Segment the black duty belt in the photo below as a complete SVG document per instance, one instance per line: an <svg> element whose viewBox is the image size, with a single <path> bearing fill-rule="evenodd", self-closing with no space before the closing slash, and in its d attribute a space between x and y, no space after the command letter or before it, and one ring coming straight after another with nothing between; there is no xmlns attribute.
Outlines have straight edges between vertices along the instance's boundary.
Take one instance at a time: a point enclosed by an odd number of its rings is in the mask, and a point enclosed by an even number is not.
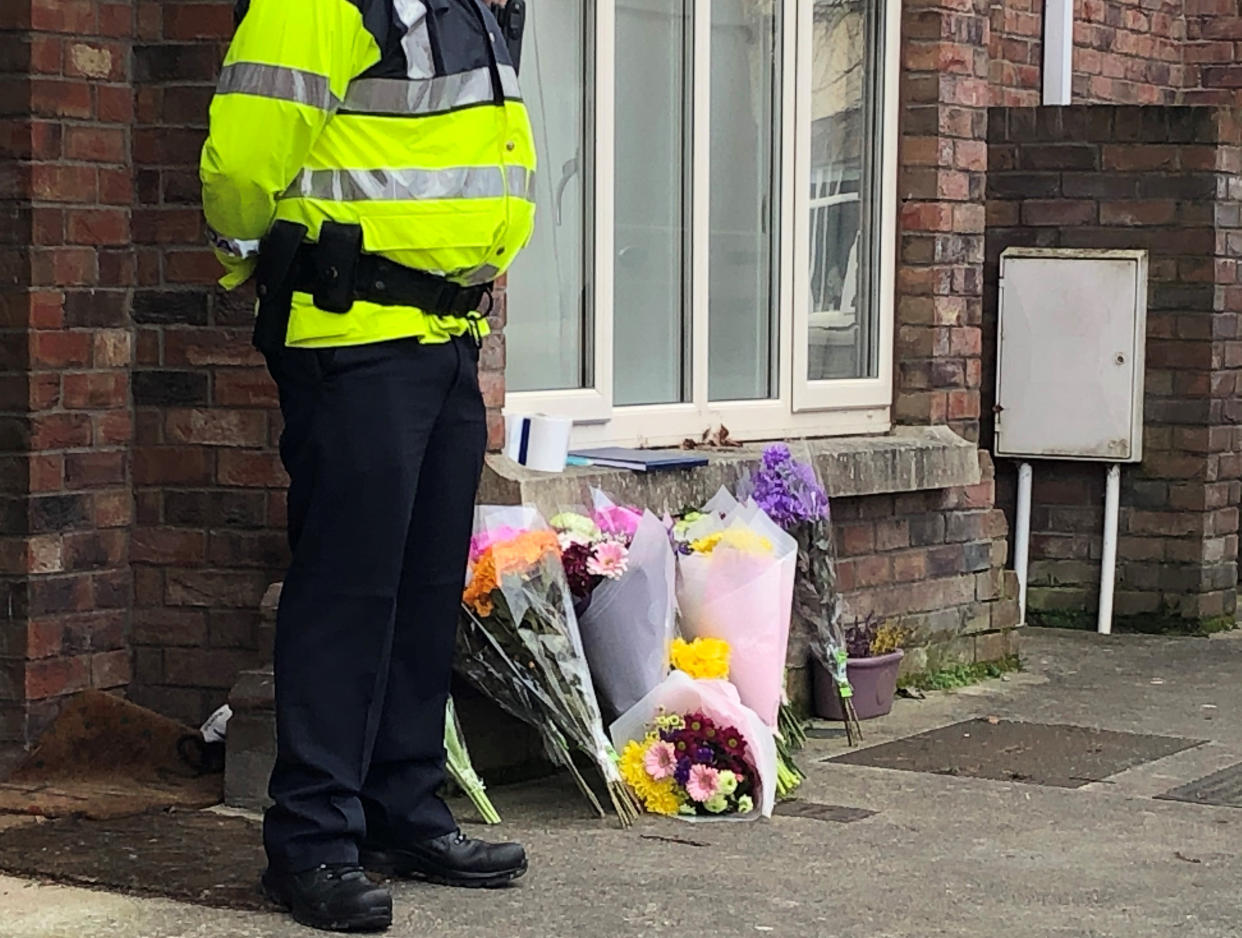
<svg viewBox="0 0 1242 938"><path fill-rule="evenodd" d="M325 260L314 244L304 243L298 250L293 262L291 287L295 291L311 294L318 308L331 312L346 313L353 301L360 300L382 305L411 306L433 315L450 316L466 316L478 310L484 298L490 296L492 284L464 286L437 275L417 270L372 254L359 254L351 273Z"/></svg>

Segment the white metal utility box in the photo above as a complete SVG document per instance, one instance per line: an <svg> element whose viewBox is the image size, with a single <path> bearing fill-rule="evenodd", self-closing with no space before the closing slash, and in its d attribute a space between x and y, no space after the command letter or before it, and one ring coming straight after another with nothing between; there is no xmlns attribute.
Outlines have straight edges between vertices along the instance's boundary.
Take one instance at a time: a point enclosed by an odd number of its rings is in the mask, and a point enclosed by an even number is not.
<svg viewBox="0 0 1242 938"><path fill-rule="evenodd" d="M1007 457L1125 462L1141 462L1148 266L1147 251L1009 248L1001 256L1000 276L995 453Z"/></svg>

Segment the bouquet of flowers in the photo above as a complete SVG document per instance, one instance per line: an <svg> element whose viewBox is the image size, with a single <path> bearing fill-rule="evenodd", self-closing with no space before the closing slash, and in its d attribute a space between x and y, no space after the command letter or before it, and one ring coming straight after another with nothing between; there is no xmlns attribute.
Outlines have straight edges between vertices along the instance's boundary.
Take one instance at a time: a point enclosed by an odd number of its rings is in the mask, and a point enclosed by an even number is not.
<svg viewBox="0 0 1242 938"><path fill-rule="evenodd" d="M621 755L621 773L647 811L686 820L738 820L771 815L775 799L776 754L771 732L753 711L742 704L733 685L723 680L697 680L678 669L612 725L612 738Z"/></svg>
<svg viewBox="0 0 1242 938"><path fill-rule="evenodd" d="M755 504L740 505L723 491L705 509L700 518L686 527L679 547L677 593L684 635L691 638L716 638L726 640L734 652L731 679L744 703L753 709L770 727L775 727L783 695L785 660L790 624L797 544Z"/></svg>
<svg viewBox="0 0 1242 938"><path fill-rule="evenodd" d="M668 670L668 648L675 632L675 560L663 525L652 513L615 505L598 490L593 494L595 506L591 515L563 513L551 519L560 541L562 561L578 615L580 634L600 704L606 718L611 720L635 704L663 679Z"/></svg>
<svg viewBox="0 0 1242 938"><path fill-rule="evenodd" d="M631 566L630 548L642 518L640 510L613 505L598 491L594 496L600 504L594 512L564 511L552 517L549 523L557 533L567 580L579 618L589 606L596 589L605 582L622 578Z"/></svg>
<svg viewBox="0 0 1242 938"><path fill-rule="evenodd" d="M558 539L533 508L481 506L476 511L476 534L472 540L456 662L458 671L499 705L540 732L549 757L569 770L585 797L602 817L604 812L596 796L576 768L570 752L571 745L592 760L603 779L614 808L623 826L637 817L638 807L619 774L615 754L605 735L562 564Z"/></svg>
<svg viewBox="0 0 1242 938"><path fill-rule="evenodd" d="M796 585L795 604L799 615L815 626L817 641L813 646L815 655L834 678L846 718L846 731L851 744L862 735L852 701L853 692L846 673L848 652L843 621L845 603L837 586L829 500L810 462L797 460L785 444L773 444L765 449L760 469L743 480L738 487L738 498L752 499L778 524L796 538L798 576ZM787 716L781 724L790 723Z"/></svg>

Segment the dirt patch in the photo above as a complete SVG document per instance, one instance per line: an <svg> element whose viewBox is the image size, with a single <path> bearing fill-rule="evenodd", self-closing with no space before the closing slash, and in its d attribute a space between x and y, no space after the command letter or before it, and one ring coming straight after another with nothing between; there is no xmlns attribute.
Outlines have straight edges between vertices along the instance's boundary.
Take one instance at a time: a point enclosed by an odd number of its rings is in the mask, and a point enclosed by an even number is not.
<svg viewBox="0 0 1242 938"><path fill-rule="evenodd" d="M0 787L0 812L57 817L79 815L99 819L139 814L166 807L199 808L218 803L222 793L223 775L199 775L178 753L178 742L195 730L118 697L94 690L82 693L67 703L29 756Z"/></svg>
<svg viewBox="0 0 1242 938"><path fill-rule="evenodd" d="M271 909L258 890L258 877L265 865L258 823L204 812L174 812L97 821L73 817L23 825L0 832L0 872L140 895L160 896L207 906L247 910Z"/></svg>
<svg viewBox="0 0 1242 938"><path fill-rule="evenodd" d="M1201 740L1117 732L1078 726L1028 723L987 718L967 721L915 736L838 756L824 761L928 773L1008 781L1075 789L1142 764L1203 744Z"/></svg>

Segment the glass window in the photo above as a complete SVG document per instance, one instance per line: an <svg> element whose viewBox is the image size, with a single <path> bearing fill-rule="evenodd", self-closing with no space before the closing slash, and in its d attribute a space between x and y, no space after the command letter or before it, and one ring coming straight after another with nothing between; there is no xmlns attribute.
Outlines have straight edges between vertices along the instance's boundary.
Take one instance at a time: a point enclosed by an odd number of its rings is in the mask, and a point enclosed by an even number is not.
<svg viewBox="0 0 1242 938"><path fill-rule="evenodd" d="M878 116L883 40L880 0L816 0L813 7L810 180L810 287L808 380L873 377L878 374L879 358L876 292L878 207L877 158L882 149Z"/></svg>
<svg viewBox="0 0 1242 938"><path fill-rule="evenodd" d="M528 4L520 81L534 133L539 164L536 180L536 223L531 242L515 262L507 282L507 387L512 391L574 389L592 386L589 319L590 191L587 97L590 92L592 33L589 5L577 0L541 0Z"/></svg>
<svg viewBox="0 0 1242 938"><path fill-rule="evenodd" d="M691 0L617 0L615 11L615 255L613 317L614 365L614 404L625 405L679 402L687 399L689 386L690 156L693 123L690 90L693 21Z"/></svg>
<svg viewBox="0 0 1242 938"><path fill-rule="evenodd" d="M899 51L899 6L878 0L531 0L522 81L540 159L535 237L509 277L508 410L571 415L581 444L669 444L723 425L737 438L768 439L775 434L874 433L890 426L892 395L893 228L896 214L895 81Z"/></svg>
<svg viewBox="0 0 1242 938"><path fill-rule="evenodd" d="M709 344L709 398L714 401L760 399L776 395L777 289L780 183L779 179L781 40L780 4L737 0L713 0L711 7L711 108Z"/></svg>

